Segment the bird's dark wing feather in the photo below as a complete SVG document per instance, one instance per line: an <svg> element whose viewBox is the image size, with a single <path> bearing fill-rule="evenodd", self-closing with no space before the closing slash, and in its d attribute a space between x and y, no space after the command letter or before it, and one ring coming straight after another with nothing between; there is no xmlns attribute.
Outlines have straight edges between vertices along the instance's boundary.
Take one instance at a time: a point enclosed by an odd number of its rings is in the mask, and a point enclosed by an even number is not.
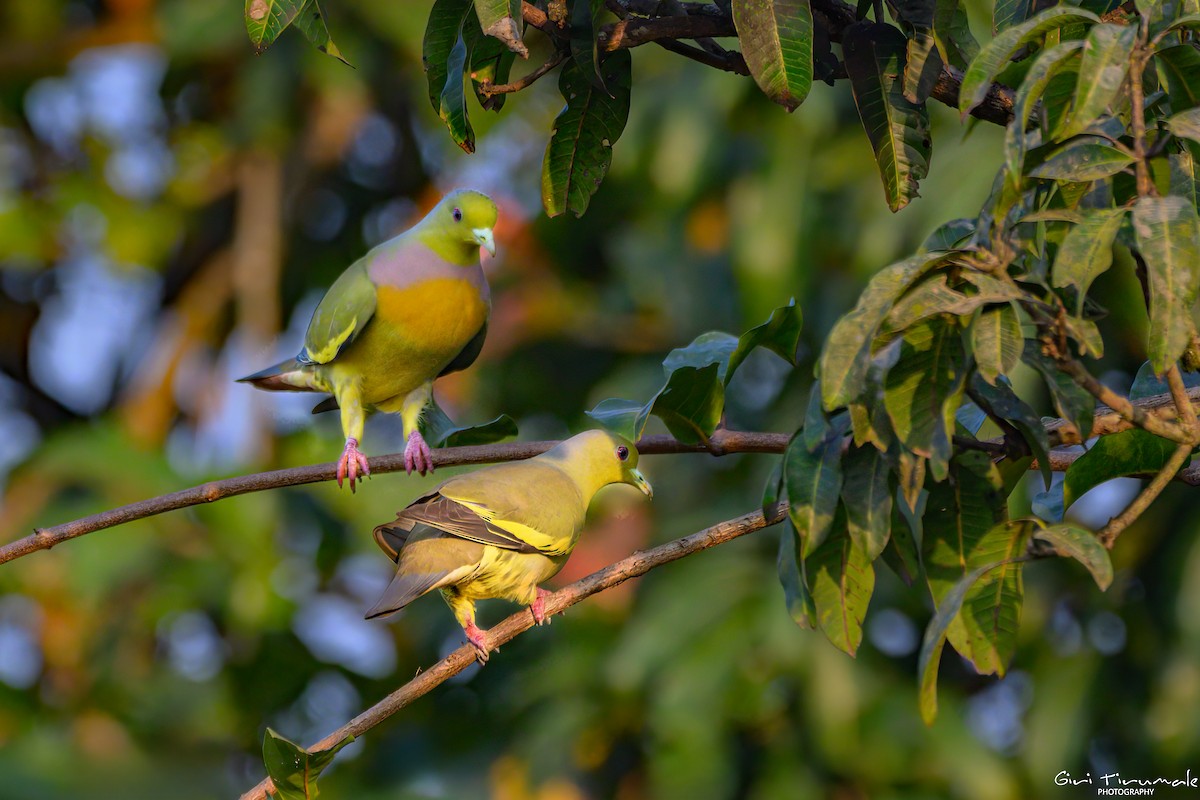
<svg viewBox="0 0 1200 800"><path fill-rule="evenodd" d="M487 522L469 508L436 492L419 499L398 514L396 522L379 528L390 527L387 535L396 538L398 530L407 525L409 531L414 523L420 522L460 538L521 553L538 553L537 548L517 538L512 534ZM376 540L385 551L390 550L380 540L380 535L377 528Z"/></svg>
<svg viewBox="0 0 1200 800"><path fill-rule="evenodd" d="M488 327L486 319L478 332L436 377L441 377L458 371L465 370L473 364L481 352L486 336Z"/></svg>

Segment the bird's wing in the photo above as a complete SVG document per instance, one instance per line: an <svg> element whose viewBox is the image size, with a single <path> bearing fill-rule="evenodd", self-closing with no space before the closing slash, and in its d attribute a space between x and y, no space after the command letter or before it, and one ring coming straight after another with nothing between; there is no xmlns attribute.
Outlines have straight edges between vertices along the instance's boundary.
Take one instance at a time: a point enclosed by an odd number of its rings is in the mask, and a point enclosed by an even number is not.
<svg viewBox="0 0 1200 800"><path fill-rule="evenodd" d="M476 506L455 501L443 495L439 491L418 500L399 513L396 522L376 528L376 542L388 553L398 552L405 539L405 528L410 531L416 523L421 523L462 539L522 553L536 553L538 549L509 532L491 523Z"/></svg>
<svg viewBox="0 0 1200 800"><path fill-rule="evenodd" d="M416 598L434 589L453 584L468 578L476 572L485 551L481 544L456 537L430 527L417 525L409 531L398 558L396 573L380 600L365 614L368 619L391 613L400 609Z"/></svg>
<svg viewBox="0 0 1200 800"><path fill-rule="evenodd" d="M490 531L551 557L566 555L573 547L586 514L582 494L574 482L560 469L533 459L528 461L499 465L452 479L439 489L441 495L467 508L487 524Z"/></svg>
<svg viewBox="0 0 1200 800"><path fill-rule="evenodd" d="M473 364L481 352L486 336L488 327L486 318L479 330L452 361L438 374L439 378L457 371L465 370Z"/></svg>
<svg viewBox="0 0 1200 800"><path fill-rule="evenodd" d="M326 364L334 360L361 332L374 315L377 302L377 287L368 275L366 259L362 259L347 269L329 289L315 311L307 331L301 359L315 364Z"/></svg>

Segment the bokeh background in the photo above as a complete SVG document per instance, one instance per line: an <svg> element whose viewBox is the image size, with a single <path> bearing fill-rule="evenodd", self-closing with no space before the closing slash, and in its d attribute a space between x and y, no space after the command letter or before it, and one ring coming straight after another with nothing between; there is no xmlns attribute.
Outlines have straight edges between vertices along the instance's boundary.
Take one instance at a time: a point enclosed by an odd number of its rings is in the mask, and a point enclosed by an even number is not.
<svg viewBox="0 0 1200 800"><path fill-rule="evenodd" d="M891 215L847 87L818 86L793 116L761 98L753 84L645 46L634 53L633 111L609 175L584 218L545 219L539 201L540 160L559 99L553 77L510 99L500 116L472 108L480 146L470 158L455 147L427 103L419 49L429 2L328 0L332 34L355 70L315 52L293 31L262 57L251 53L237 0L43 0L0 5L0 539L220 476L333 460L341 448L336 420L309 416L313 396L262 395L231 380L296 350L321 291L359 254L414 222L445 190L466 184L492 193L500 203L499 256L485 262L496 300L488 343L476 367L438 383L439 402L461 423L511 413L525 438L560 437L589 425L583 412L605 397L646 398L661 382L661 357L707 329L743 331L795 296L806 314L800 367L757 353L730 387L730 426L791 432L802 420L815 352L874 270L913 251L940 222L977 213L1000 160L1001 130L960 125L954 112L934 104L934 158L919 200ZM1052 784L1058 771L1172 776L1197 763L1200 705L1200 561L1192 490L1176 487L1120 541L1117 584L1103 596L1075 564L1042 562L1028 569L1019 653L1005 680L982 679L947 654L936 726L921 725L915 699L916 650L931 604L881 567L863 648L855 661L789 619L775 574L777 528L682 561L585 603L425 697L344 751L321 784L331 798L997 798L1078 796ZM233 797L263 776L259 752L265 725L308 744L461 643L461 632L436 596L422 600L388 624L360 618L389 577L369 530L443 477L376 476L355 497L328 484L249 495L108 530L0 567L0 799ZM656 501L610 489L593 508L592 530L558 580L565 583L624 555L757 507L771 456L647 458ZM1123 390L1140 363L1144 317L1127 263L1099 279L1109 352L1096 371ZM1100 525L1137 490L1128 482L1102 486L1074 508L1084 521ZM365 435L369 454L399 450L398 424L376 418ZM496 601L481 608L485 625L513 610ZM978 35L986 39L988 8L971 8Z"/></svg>

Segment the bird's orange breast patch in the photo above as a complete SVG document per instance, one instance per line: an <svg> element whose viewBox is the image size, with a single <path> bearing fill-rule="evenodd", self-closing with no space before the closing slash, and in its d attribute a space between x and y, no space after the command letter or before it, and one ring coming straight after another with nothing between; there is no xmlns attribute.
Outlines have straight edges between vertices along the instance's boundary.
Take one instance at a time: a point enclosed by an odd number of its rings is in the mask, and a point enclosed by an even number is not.
<svg viewBox="0 0 1200 800"><path fill-rule="evenodd" d="M466 337L464 343L474 335L486 320L489 307L477 288L470 281L439 277L398 289L384 286L379 287L376 314L382 321L400 328L420 332L423 339L447 337L448 344Z"/></svg>

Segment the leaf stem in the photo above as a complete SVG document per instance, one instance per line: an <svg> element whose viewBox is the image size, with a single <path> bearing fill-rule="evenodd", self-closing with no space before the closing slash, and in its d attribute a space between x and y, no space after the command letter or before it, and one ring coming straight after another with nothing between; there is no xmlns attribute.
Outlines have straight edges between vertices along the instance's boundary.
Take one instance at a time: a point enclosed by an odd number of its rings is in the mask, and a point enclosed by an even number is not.
<svg viewBox="0 0 1200 800"><path fill-rule="evenodd" d="M1112 549L1118 536L1143 513L1175 476L1191 453L1193 445L1189 444L1180 444L1172 454L1169 460L1153 479L1120 515L1112 519L1097 535L1100 542L1108 549Z"/></svg>

